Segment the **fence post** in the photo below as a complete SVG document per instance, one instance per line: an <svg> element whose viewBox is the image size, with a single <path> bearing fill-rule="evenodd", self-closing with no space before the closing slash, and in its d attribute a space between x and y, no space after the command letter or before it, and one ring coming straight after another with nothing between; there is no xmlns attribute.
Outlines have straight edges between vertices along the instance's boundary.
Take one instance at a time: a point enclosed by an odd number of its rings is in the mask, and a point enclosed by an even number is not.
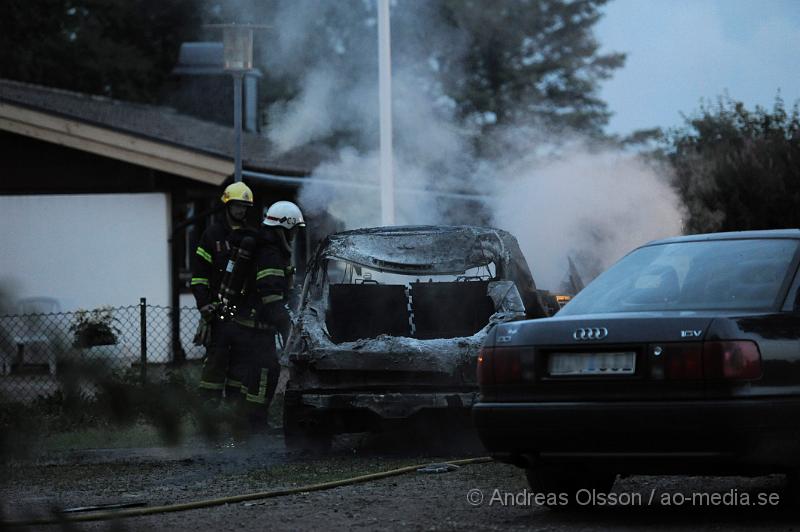
<svg viewBox="0 0 800 532"><path fill-rule="evenodd" d="M140 334L141 332L140 341L140 376L142 385L146 384L147 372L147 331L146 308L146 298L142 297L140 300Z"/></svg>

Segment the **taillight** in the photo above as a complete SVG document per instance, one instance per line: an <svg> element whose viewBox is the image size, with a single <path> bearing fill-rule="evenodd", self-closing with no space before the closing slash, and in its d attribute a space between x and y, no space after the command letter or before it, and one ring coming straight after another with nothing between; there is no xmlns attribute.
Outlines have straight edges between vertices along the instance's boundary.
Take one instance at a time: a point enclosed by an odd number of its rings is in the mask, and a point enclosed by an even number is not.
<svg viewBox="0 0 800 532"><path fill-rule="evenodd" d="M490 386L494 385L494 375L492 359L493 348L482 347L478 355L477 374L477 379L479 386Z"/></svg>
<svg viewBox="0 0 800 532"><path fill-rule="evenodd" d="M703 372L703 344L698 342L693 342L689 343L679 343L671 344L663 350L665 355L663 368L664 376L668 379L681 380L702 379L704 375Z"/></svg>
<svg viewBox="0 0 800 532"><path fill-rule="evenodd" d="M522 350L518 348L505 348L483 347L480 352L478 358L477 377L479 386L499 386L520 383L523 377L522 359L521 358Z"/></svg>
<svg viewBox="0 0 800 532"><path fill-rule="evenodd" d="M521 350L517 348L495 348L492 358L494 375L494 384L498 386L519 383L522 379L522 371Z"/></svg>
<svg viewBox="0 0 800 532"><path fill-rule="evenodd" d="M751 341L716 341L704 343L704 362L706 378L715 379L746 380L752 380L760 378L762 373L760 353L757 344Z"/></svg>
<svg viewBox="0 0 800 532"><path fill-rule="evenodd" d="M738 380L752 380L760 378L762 373L760 354L757 344L751 341L712 341L710 342L695 342L662 344L654 348L653 353L663 354L663 366L653 362L652 375L657 378L661 375L666 378L674 380L715 379Z"/></svg>

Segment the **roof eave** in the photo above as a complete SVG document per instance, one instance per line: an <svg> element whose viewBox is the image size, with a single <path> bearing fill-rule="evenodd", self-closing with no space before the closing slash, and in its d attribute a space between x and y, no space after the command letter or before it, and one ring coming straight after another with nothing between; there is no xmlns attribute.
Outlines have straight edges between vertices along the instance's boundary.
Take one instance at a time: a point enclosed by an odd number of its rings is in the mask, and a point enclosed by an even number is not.
<svg viewBox="0 0 800 532"><path fill-rule="evenodd" d="M221 185L234 171L233 161L229 158L159 140L138 135L76 118L36 109L18 103L0 100L0 130L6 131L96 154L214 185Z"/></svg>

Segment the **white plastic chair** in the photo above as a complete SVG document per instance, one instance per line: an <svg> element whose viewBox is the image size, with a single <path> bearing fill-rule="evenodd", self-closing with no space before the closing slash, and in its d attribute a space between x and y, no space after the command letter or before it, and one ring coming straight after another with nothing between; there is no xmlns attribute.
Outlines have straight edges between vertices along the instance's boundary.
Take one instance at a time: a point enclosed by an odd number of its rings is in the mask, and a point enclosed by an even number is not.
<svg viewBox="0 0 800 532"><path fill-rule="evenodd" d="M44 297L32 297L19 300L17 304L20 322L20 333L13 338L18 350L18 362L21 366L26 363L47 363L51 375L56 375L56 366L55 331L47 329L48 319L47 314L60 312L60 303L56 299Z"/></svg>

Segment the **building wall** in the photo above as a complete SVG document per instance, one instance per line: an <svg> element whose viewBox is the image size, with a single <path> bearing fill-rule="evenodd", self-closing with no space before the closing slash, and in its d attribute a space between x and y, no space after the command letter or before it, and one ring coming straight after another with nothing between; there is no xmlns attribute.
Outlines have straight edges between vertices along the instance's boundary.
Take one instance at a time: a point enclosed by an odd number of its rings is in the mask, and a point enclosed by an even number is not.
<svg viewBox="0 0 800 532"><path fill-rule="evenodd" d="M170 205L167 193L110 194L18 195L0 197L0 288L14 298L44 296L58 299L64 311L103 306L124 306L138 304L140 297L146 297L151 304L169 306L170 288L169 247Z"/></svg>

